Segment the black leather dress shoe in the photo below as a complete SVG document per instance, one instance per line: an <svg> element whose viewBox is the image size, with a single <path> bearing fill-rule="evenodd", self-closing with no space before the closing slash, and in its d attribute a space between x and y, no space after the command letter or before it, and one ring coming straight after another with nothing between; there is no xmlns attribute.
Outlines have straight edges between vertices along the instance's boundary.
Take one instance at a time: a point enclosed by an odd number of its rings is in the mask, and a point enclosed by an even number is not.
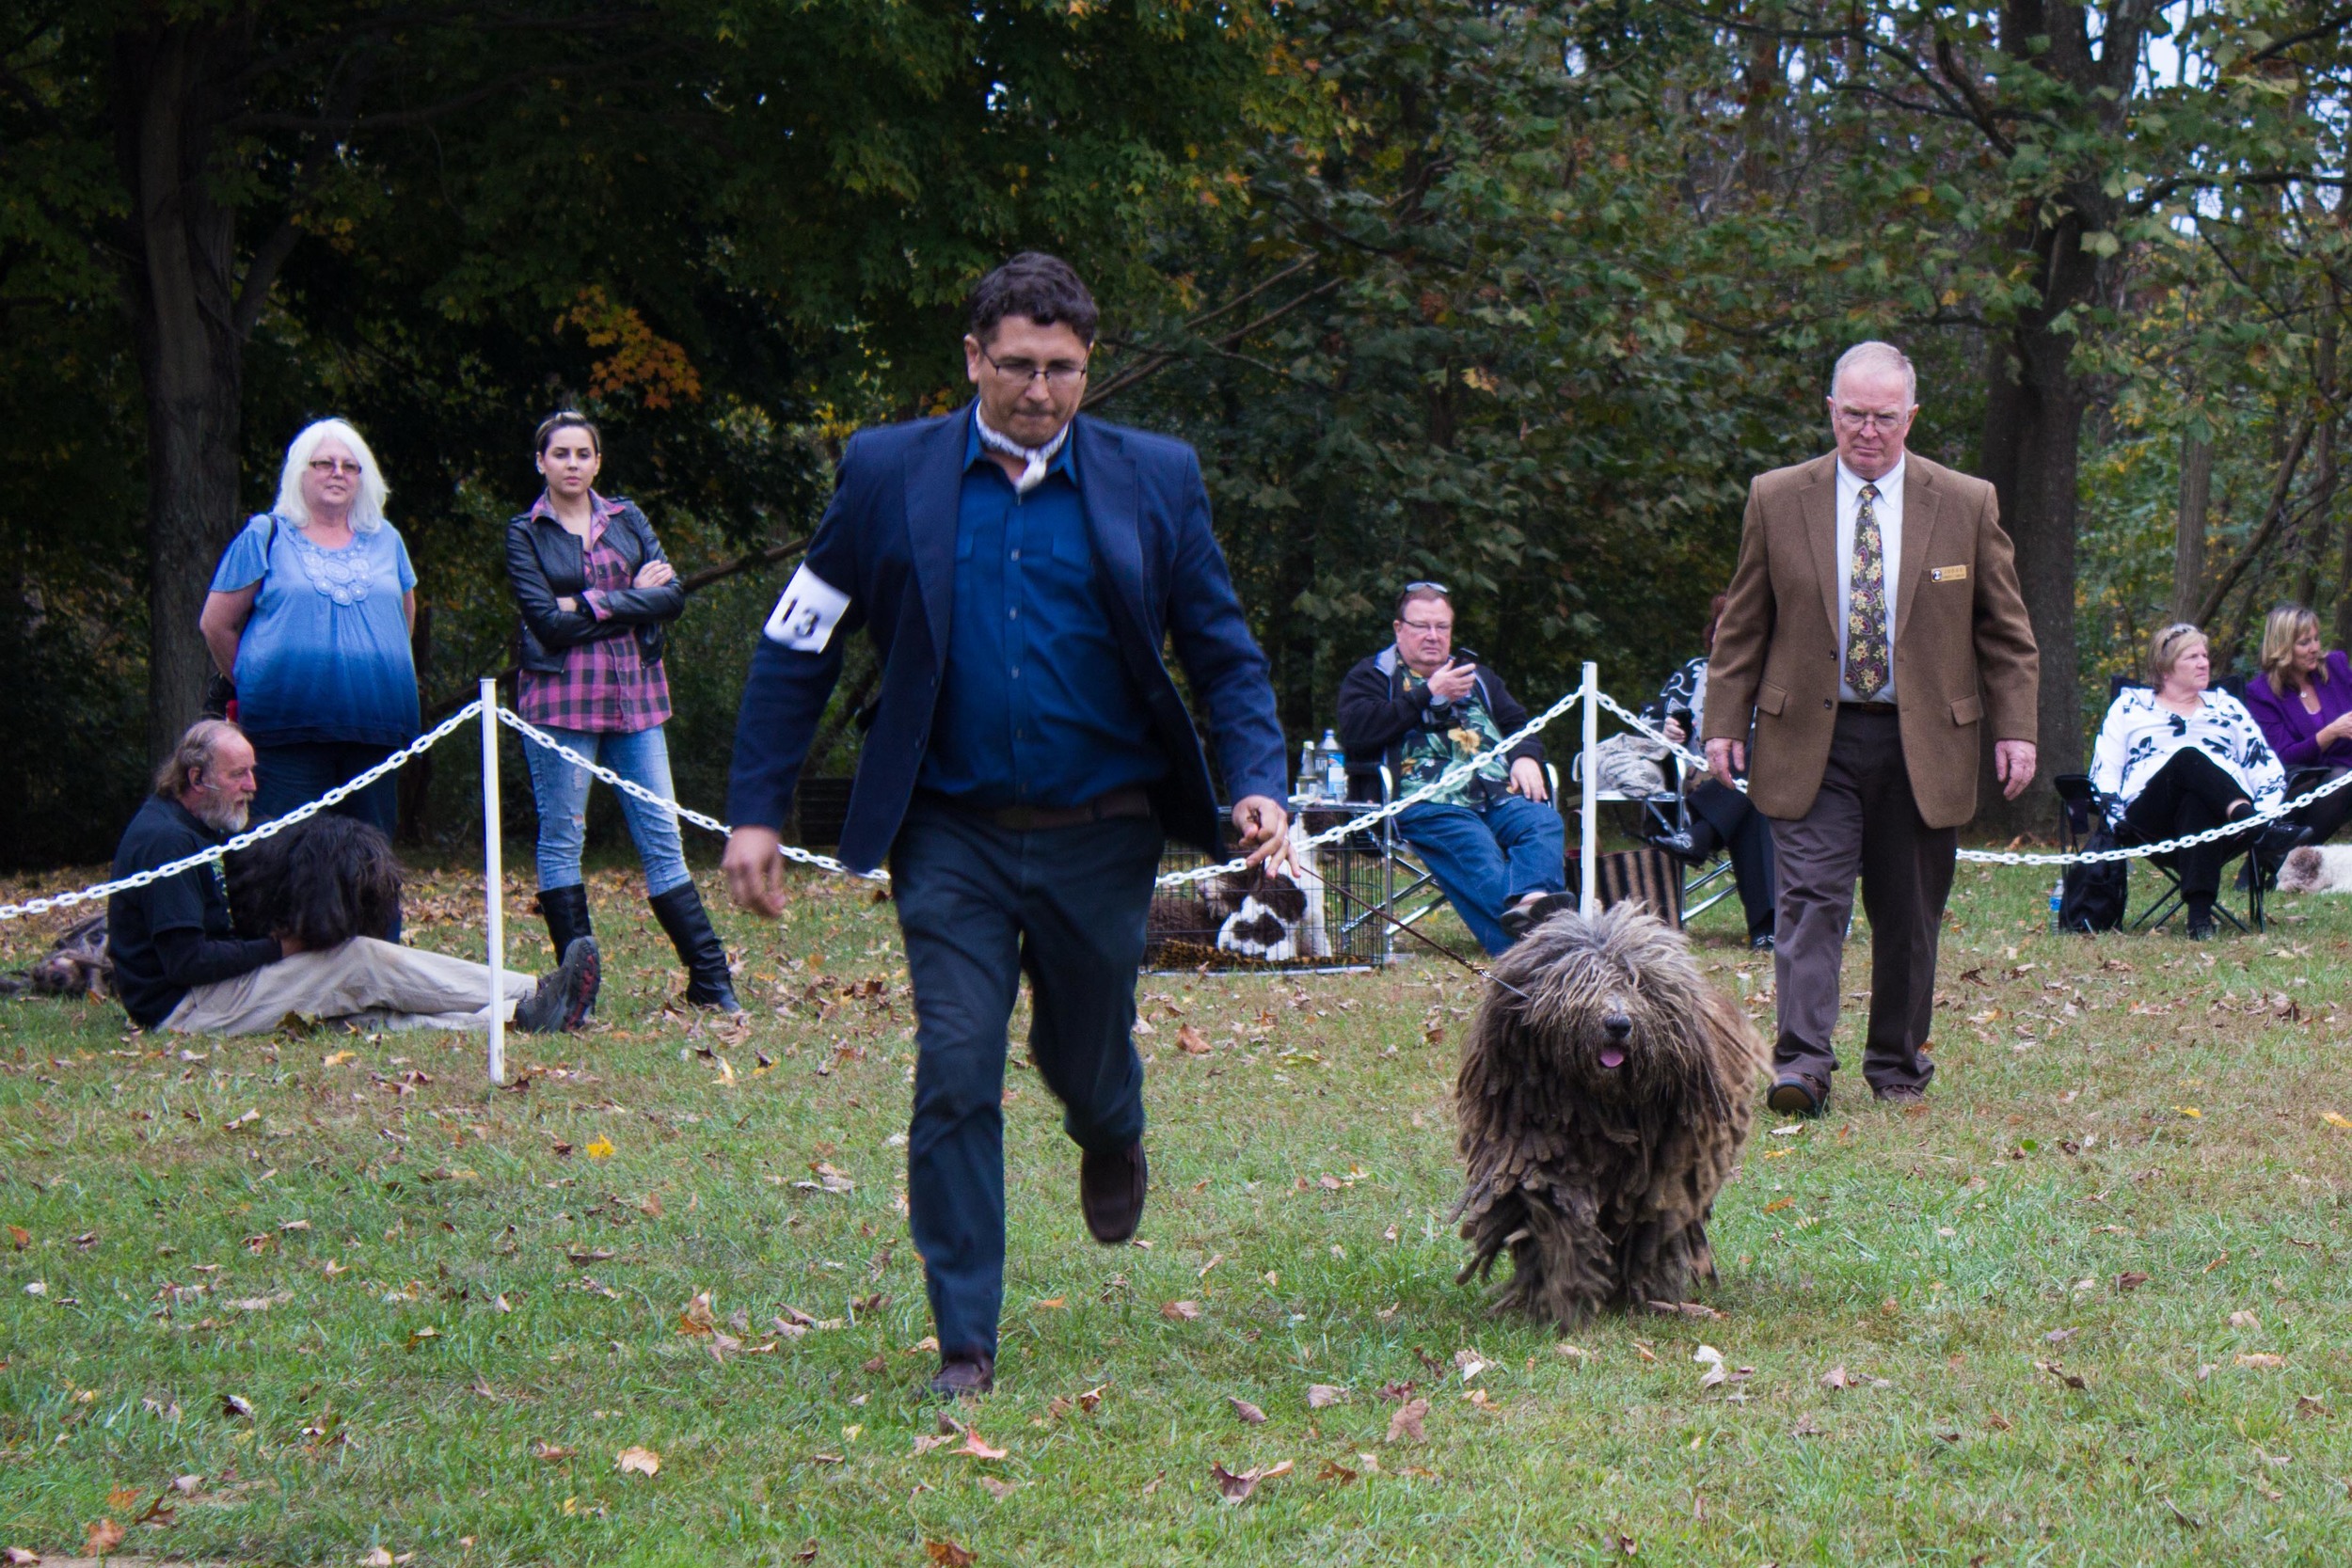
<svg viewBox="0 0 2352 1568"><path fill-rule="evenodd" d="M1701 865L1711 857L1711 852L1701 848L1688 831L1645 834L1645 842L1691 865Z"/></svg>
<svg viewBox="0 0 2352 1568"><path fill-rule="evenodd" d="M1124 1149L1104 1153L1082 1150L1080 1175L1082 1212L1089 1233L1105 1246L1124 1243L1136 1235L1148 1192L1148 1163L1139 1141Z"/></svg>
<svg viewBox="0 0 2352 1568"><path fill-rule="evenodd" d="M1826 1113L1829 1098L1829 1085L1808 1074L1788 1072L1778 1075L1767 1098L1768 1108L1780 1115L1814 1117Z"/></svg>
<svg viewBox="0 0 2352 1568"><path fill-rule="evenodd" d="M944 1357L940 1370L929 1380L928 1386L933 1394L948 1400L983 1395L993 1391L993 1357L977 1354Z"/></svg>

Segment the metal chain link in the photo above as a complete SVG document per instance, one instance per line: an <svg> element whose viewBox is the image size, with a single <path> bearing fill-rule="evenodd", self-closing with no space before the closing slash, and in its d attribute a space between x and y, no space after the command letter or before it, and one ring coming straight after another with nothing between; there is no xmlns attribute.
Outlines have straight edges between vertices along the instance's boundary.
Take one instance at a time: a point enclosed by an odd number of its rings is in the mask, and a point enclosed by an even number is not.
<svg viewBox="0 0 2352 1568"><path fill-rule="evenodd" d="M1581 687L1567 692L1544 712L1501 741L1486 755L1454 763L1437 779L1415 790L1303 841L1302 847L1314 848L1362 832L1457 784L1481 768L1486 767L1582 701ZM1246 870L1248 862L1238 857L1229 862L1162 876L1153 885L1170 887Z"/></svg>
<svg viewBox="0 0 2352 1568"><path fill-rule="evenodd" d="M0 922L72 906L151 884L251 846L286 830L336 804L405 764L479 715L482 705L478 697L413 742L366 770L305 805L206 850L125 878L76 891L30 899L19 904L0 904Z"/></svg>
<svg viewBox="0 0 2352 1568"><path fill-rule="evenodd" d="M501 705L497 711L497 719L532 742L550 751L622 792L672 813L691 824L725 836L733 831L728 825L661 796L585 757ZM839 860L780 842L778 849L785 858L830 873L857 876L875 881L887 881L888 872L880 868L865 873L854 872Z"/></svg>

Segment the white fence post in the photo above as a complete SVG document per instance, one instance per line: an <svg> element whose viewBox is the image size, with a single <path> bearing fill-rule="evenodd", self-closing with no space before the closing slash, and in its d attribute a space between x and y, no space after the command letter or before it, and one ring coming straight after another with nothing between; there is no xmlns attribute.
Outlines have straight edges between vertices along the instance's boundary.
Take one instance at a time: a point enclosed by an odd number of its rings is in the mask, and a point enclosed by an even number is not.
<svg viewBox="0 0 2352 1568"><path fill-rule="evenodd" d="M481 679L482 767L485 877L485 926L489 991L487 1070L490 1085L495 1088L505 1083L503 995L504 942L502 917L502 869L499 766L499 701L495 676Z"/></svg>
<svg viewBox="0 0 2352 1568"><path fill-rule="evenodd" d="M1597 750L1598 726L1597 665L1592 660L1582 664L1581 699L1581 780L1580 866L1580 914L1590 919L1597 911Z"/></svg>

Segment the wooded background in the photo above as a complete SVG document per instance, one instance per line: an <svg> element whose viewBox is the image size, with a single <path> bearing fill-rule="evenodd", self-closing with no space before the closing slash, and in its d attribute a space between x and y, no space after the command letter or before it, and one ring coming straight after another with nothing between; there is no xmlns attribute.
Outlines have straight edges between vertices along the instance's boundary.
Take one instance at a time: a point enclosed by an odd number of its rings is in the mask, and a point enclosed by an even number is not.
<svg viewBox="0 0 2352 1568"><path fill-rule="evenodd" d="M310 418L341 413L374 445L421 578L420 671L428 713L505 664L514 616L499 560L503 521L536 494L528 437L549 408L584 405L605 421L605 491L637 498L699 589L671 646L680 797L720 811L736 691L760 616L828 493L833 454L851 429L961 403L960 304L974 278L1015 248L1053 248L1088 275L1106 311L1089 406L1193 440L1294 740L1327 726L1338 675L1386 638L1392 585L1421 576L1456 587L1461 635L1534 703L1564 689L1585 657L1629 702L1690 654L1733 561L1747 478L1825 449L1822 384L1836 351L1863 335L1901 342L1922 371L1915 449L1996 483L2043 654L2042 771L2078 767L2112 673L2135 668L2148 629L2177 617L2209 626L2221 665L2247 662L2272 603L2299 597L2352 642L2352 535L2341 496L2348 9L2328 0L2027 1L1980 8L1768 0L0 0L0 722L13 786L0 791L0 864L103 859L160 744L194 716L207 663L195 618L220 548L273 496L285 442ZM471 836L463 748L407 790L411 832ZM2040 787L1981 832L2046 830L2054 810Z"/></svg>

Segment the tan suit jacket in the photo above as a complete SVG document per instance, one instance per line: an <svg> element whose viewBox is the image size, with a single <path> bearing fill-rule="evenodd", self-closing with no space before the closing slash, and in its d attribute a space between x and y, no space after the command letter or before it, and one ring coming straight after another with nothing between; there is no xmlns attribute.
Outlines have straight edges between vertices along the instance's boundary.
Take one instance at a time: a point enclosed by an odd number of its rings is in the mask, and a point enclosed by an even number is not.
<svg viewBox="0 0 2352 1568"><path fill-rule="evenodd" d="M1994 739L2036 740L2038 656L1992 484L1911 454L1907 456L1893 666L1904 759L1920 816L1929 828L1961 827L1976 813L1981 733L1989 722ZM1768 816L1794 820L1810 810L1824 774L1839 697L1836 456L1832 454L1761 475L1752 483L1738 565L1710 654L1703 736L1745 741L1754 723L1749 777L1751 800Z"/></svg>

